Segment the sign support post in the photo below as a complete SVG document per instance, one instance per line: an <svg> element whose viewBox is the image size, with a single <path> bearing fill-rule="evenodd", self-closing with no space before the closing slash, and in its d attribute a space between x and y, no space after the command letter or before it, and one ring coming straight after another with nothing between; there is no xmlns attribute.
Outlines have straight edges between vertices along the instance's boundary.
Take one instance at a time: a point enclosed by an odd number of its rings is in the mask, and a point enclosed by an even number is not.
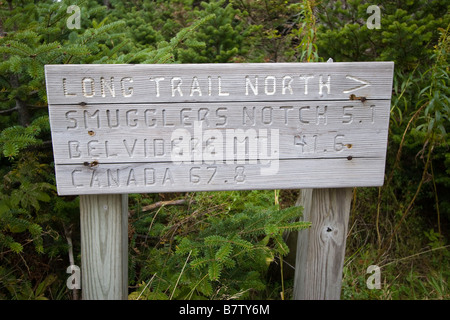
<svg viewBox="0 0 450 320"><path fill-rule="evenodd" d="M311 222L311 228L299 231L298 234L294 284L294 300L339 300L341 293L342 273L345 254L345 248L352 194L352 188L334 188L330 189L302 189L299 201L303 209L303 220Z"/></svg>
<svg viewBox="0 0 450 320"><path fill-rule="evenodd" d="M82 300L126 300L128 296L128 195L118 194L104 194L102 195L80 195L80 217L82 266L81 270L82 286Z"/></svg>

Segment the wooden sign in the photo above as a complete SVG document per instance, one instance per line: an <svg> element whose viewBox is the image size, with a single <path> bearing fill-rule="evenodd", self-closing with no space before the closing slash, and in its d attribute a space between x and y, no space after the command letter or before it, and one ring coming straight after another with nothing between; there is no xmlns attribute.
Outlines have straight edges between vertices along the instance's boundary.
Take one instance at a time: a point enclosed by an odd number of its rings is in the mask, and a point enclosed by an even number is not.
<svg viewBox="0 0 450 320"><path fill-rule="evenodd" d="M356 187L361 186L379 186L383 184L393 73L393 62L354 62L346 63L211 64L185 65L46 65L47 89L58 190L59 195L101 194L260 189Z"/></svg>

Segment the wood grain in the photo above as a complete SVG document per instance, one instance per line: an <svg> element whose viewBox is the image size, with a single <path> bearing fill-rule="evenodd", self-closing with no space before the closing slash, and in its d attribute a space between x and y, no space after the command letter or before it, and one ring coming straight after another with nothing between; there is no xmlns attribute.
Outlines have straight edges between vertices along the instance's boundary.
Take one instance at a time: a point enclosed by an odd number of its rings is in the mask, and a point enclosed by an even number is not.
<svg viewBox="0 0 450 320"><path fill-rule="evenodd" d="M128 204L127 195L116 195L108 194L106 195L88 195L80 196L81 249L82 263L82 295L84 300L120 300L127 299L128 295L128 210L127 206Z"/></svg>
<svg viewBox="0 0 450 320"><path fill-rule="evenodd" d="M341 294L342 272L345 254L345 248L348 224L352 195L352 188L342 188L338 189L301 189L300 204L304 207L303 220L311 222L311 228L299 231L298 235L294 291L294 300L339 300Z"/></svg>
<svg viewBox="0 0 450 320"><path fill-rule="evenodd" d="M393 62L354 62L346 63L206 64L170 65L46 65L46 78L58 191L60 195L82 194L232 190L275 188L377 186L383 183L389 120ZM208 183L203 183L208 173L203 174L200 183L192 182L192 172L200 164L207 168L217 168L217 175ZM246 181L235 180L233 174L237 164L246 165ZM148 172L154 172L155 178L166 182L144 183ZM126 181L131 171L138 183L131 184Z"/></svg>
<svg viewBox="0 0 450 320"><path fill-rule="evenodd" d="M176 147L181 138L202 141L201 149L204 153L209 145L218 146L225 153L227 144L236 142L227 140L227 134L231 131L234 136L239 138L239 132L243 132L245 137L254 138L248 143L258 152L258 143L266 146L268 151L276 147L279 152L277 156L281 159L346 157L350 155L356 157L385 157L387 141L387 127L389 120L389 102L384 100L377 100L364 103L357 101L350 102L339 101L331 103L294 102L288 103L279 102L245 105L241 103L203 104L195 104L187 106L180 104L171 104L163 107L165 126L161 113L162 106L156 105L114 105L76 106L64 105L50 106L52 131L52 138L56 164L71 164L97 160L102 163L164 162L171 161L172 150ZM275 142L272 137L274 129L279 137ZM216 139L210 144L210 137L220 138L220 146ZM206 119L198 121L200 113L200 118L206 114ZM264 154L258 154L257 158L264 159ZM225 160L226 156L224 153L219 160ZM88 110L88 115L84 114L84 110ZM219 110L219 118L215 113ZM263 140L263 133L267 139Z"/></svg>
<svg viewBox="0 0 450 320"><path fill-rule="evenodd" d="M334 63L275 63L223 64L139 65L49 65L45 67L49 104L108 103L119 103L198 102L308 100L348 100L351 94L363 96L367 99L391 99L393 62L336 62ZM258 91L256 96L256 77L258 81Z"/></svg>
<svg viewBox="0 0 450 320"><path fill-rule="evenodd" d="M59 195L82 194L146 193L197 191L259 190L266 189L282 189L321 188L376 186L383 183L384 160L380 158L338 158L334 159L317 159L313 161L303 161L303 159L280 160L277 167L275 162L264 166L247 164L228 164L224 163L211 165L205 164L179 165L171 163L155 163L150 165L145 163L123 164L100 164L94 167L82 165L61 165L56 168L56 176L59 182L57 186ZM271 174L271 170L277 170L275 174ZM266 175L262 169L269 170Z"/></svg>

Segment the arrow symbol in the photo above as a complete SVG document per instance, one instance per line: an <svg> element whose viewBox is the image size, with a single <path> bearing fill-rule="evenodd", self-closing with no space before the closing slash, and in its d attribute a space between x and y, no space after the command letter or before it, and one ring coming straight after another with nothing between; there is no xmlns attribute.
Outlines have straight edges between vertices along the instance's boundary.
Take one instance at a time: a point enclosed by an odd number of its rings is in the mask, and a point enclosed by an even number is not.
<svg viewBox="0 0 450 320"><path fill-rule="evenodd" d="M372 85L368 82L357 78L352 76L347 75L346 78L349 79L356 81L360 83L362 83L362 85L358 86L348 90L344 90L343 93L348 93L367 87Z"/></svg>

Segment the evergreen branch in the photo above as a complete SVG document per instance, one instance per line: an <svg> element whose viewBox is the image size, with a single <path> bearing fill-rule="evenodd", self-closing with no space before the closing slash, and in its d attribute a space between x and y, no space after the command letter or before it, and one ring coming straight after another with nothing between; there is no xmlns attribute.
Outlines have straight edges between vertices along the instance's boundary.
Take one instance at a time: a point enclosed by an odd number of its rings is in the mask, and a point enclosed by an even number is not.
<svg viewBox="0 0 450 320"><path fill-rule="evenodd" d="M198 268L199 268L212 261L214 259L204 257L202 258L197 258L193 260L192 261L190 264L191 267L195 269Z"/></svg>
<svg viewBox="0 0 450 320"><path fill-rule="evenodd" d="M218 280L220 277L221 272L222 268L222 264L219 263L215 260L213 260L208 266L208 271L209 279L212 281Z"/></svg>
<svg viewBox="0 0 450 320"><path fill-rule="evenodd" d="M226 258L228 258L232 251L232 248L231 243L227 243L219 248L219 250L217 250L215 257L216 260L221 261L226 260Z"/></svg>
<svg viewBox="0 0 450 320"><path fill-rule="evenodd" d="M85 45L96 37L102 34L107 33L115 29L117 29L121 27L125 27L126 23L123 21L116 21L105 25L104 25L96 29L89 29L82 35L81 40L81 45Z"/></svg>
<svg viewBox="0 0 450 320"><path fill-rule="evenodd" d="M51 43L47 43L39 46L35 51L33 55L35 56L43 54L54 50L60 48L60 43L55 41L56 42Z"/></svg>
<svg viewBox="0 0 450 320"><path fill-rule="evenodd" d="M256 225L260 225L262 223L266 222L267 218L266 216L261 216L261 218L259 219L253 219L254 222L248 226L244 229L239 232L240 235L248 234L252 234L258 231L264 230L264 226L259 228L250 229L250 227L252 227Z"/></svg>
<svg viewBox="0 0 450 320"><path fill-rule="evenodd" d="M169 205L182 205L186 203L186 199L176 199L178 200L161 201L142 207L140 211L143 212L147 212L155 209L158 208ZM135 210L129 210L130 214L133 214L137 211Z"/></svg>
<svg viewBox="0 0 450 320"><path fill-rule="evenodd" d="M129 44L130 40L129 39L125 39L127 40L121 42L120 44L116 46L112 49L110 51L108 54L108 58L112 58L112 56L118 52L121 49L128 44Z"/></svg>
<svg viewBox="0 0 450 320"><path fill-rule="evenodd" d="M217 16L215 14L211 14L197 21L190 26L190 27L182 29L177 35L177 36L171 39L170 44L172 48L174 48L178 46L181 42L185 40L186 37L197 29L202 25L214 18Z"/></svg>
<svg viewBox="0 0 450 320"><path fill-rule="evenodd" d="M153 51L152 54L153 54L151 58L147 59L144 63L152 63L161 64L166 63L172 59L173 59L173 51L182 43L187 39L187 37L200 27L200 26L204 24L215 17L215 14L211 14L197 21L190 26L183 29L178 32L175 37L172 38L167 46L157 49L155 53Z"/></svg>
<svg viewBox="0 0 450 320"><path fill-rule="evenodd" d="M267 225L252 229L248 230L243 230L239 233L242 234L249 234L256 233L264 231L266 232L273 233L284 231L297 231L299 230L308 228L311 224L310 222L305 222L301 221L303 222L293 222L288 225L281 226L273 225Z"/></svg>
<svg viewBox="0 0 450 320"><path fill-rule="evenodd" d="M0 114L12 112L18 109L17 105L16 107L11 108L11 109L6 110L2 110L1 109Z"/></svg>
<svg viewBox="0 0 450 320"><path fill-rule="evenodd" d="M204 241L207 246L221 246L225 244L232 244L242 248L243 249L248 250L252 249L253 245L249 242L245 240L240 238L234 239L228 239L224 237L216 235L213 236L205 237Z"/></svg>
<svg viewBox="0 0 450 320"><path fill-rule="evenodd" d="M23 43L13 40L12 40L8 42L2 47L0 47L0 53L11 54L15 54L23 56L28 56L32 55L32 51L31 48Z"/></svg>

